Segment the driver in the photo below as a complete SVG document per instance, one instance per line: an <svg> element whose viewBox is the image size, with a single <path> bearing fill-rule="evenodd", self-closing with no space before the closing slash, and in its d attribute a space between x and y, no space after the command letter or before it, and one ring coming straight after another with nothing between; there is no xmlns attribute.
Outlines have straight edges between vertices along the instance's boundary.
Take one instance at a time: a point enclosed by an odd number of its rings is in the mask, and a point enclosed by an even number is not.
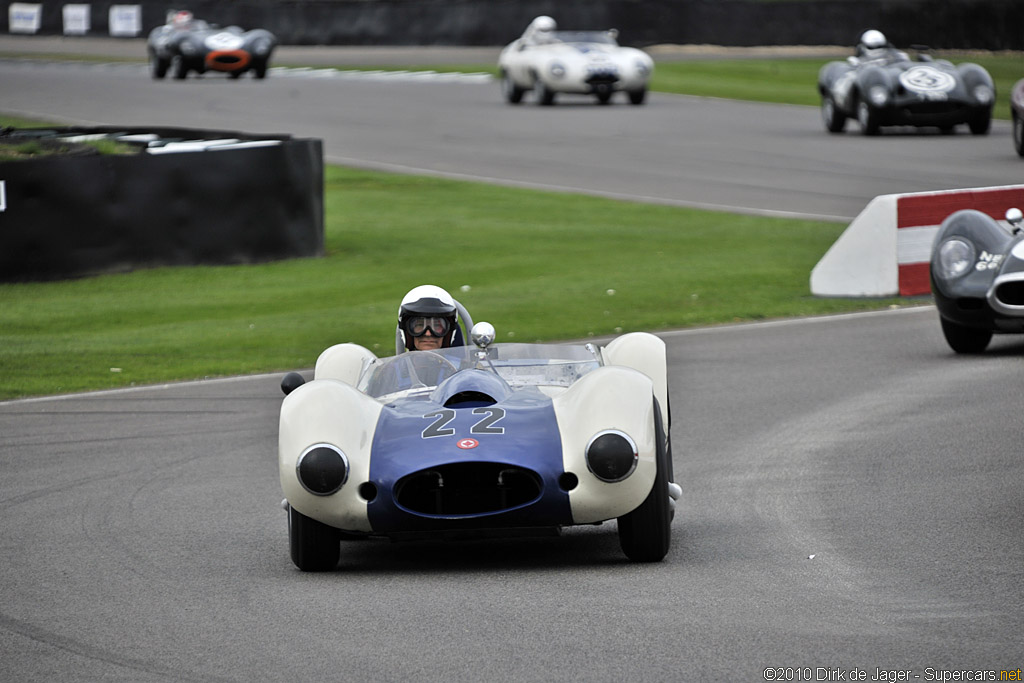
<svg viewBox="0 0 1024 683"><path fill-rule="evenodd" d="M457 306L452 296L443 288L432 285L422 285L412 289L403 297L398 314L399 330L403 338L406 350L430 350L464 345L458 322Z"/></svg>
<svg viewBox="0 0 1024 683"><path fill-rule="evenodd" d="M905 54L895 49L888 41L883 33L874 29L869 29L861 34L856 50L856 56L863 61L883 60L890 61L898 61L907 58Z"/></svg>
<svg viewBox="0 0 1024 683"><path fill-rule="evenodd" d="M524 43L530 45L536 45L549 44L555 42L554 36L554 32L557 27L555 20L549 16L544 15L536 17L525 30L521 38Z"/></svg>

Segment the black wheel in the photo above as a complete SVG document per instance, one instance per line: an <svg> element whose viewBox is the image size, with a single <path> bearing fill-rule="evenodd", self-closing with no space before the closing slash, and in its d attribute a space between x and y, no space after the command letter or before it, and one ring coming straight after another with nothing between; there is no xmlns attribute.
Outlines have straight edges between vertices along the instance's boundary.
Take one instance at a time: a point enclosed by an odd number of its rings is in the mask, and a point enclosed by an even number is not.
<svg viewBox="0 0 1024 683"><path fill-rule="evenodd" d="M550 89L544 82L538 79L535 82L534 88L538 104L544 106L549 106L554 104L555 98L555 92Z"/></svg>
<svg viewBox="0 0 1024 683"><path fill-rule="evenodd" d="M268 62L256 62L252 68L255 79L261 80L266 78L268 70Z"/></svg>
<svg viewBox="0 0 1024 683"><path fill-rule="evenodd" d="M340 555L340 538L337 530L302 514L289 505L288 512L288 523L291 558L296 567L303 571L328 571L336 568Z"/></svg>
<svg viewBox="0 0 1024 683"><path fill-rule="evenodd" d="M634 105L640 105L644 103L646 96L647 92L646 88L641 88L641 89L629 91L628 95L630 103Z"/></svg>
<svg viewBox="0 0 1024 683"><path fill-rule="evenodd" d="M844 131L846 120L846 115L837 108L834 98L827 93L822 99L821 108L822 118L827 131L831 133L840 133Z"/></svg>
<svg viewBox="0 0 1024 683"><path fill-rule="evenodd" d="M525 90L517 85L515 83L508 74L503 72L501 83L503 96L509 104L516 104L520 103L525 92Z"/></svg>
<svg viewBox="0 0 1024 683"><path fill-rule="evenodd" d="M1014 112L1012 126L1014 146L1019 156L1024 157L1024 120Z"/></svg>
<svg viewBox="0 0 1024 683"><path fill-rule="evenodd" d="M987 110L974 115L968 123L969 130L974 135L987 135L990 129L991 121L991 112Z"/></svg>
<svg viewBox="0 0 1024 683"><path fill-rule="evenodd" d="M862 100L858 104L857 108L858 122L864 135L873 136L879 134L880 128L877 111L868 103Z"/></svg>
<svg viewBox="0 0 1024 683"><path fill-rule="evenodd" d="M157 56L151 53L149 62L151 75L154 80L162 80L166 75L170 65L168 60Z"/></svg>
<svg viewBox="0 0 1024 683"><path fill-rule="evenodd" d="M229 75L229 79L233 80L237 80L241 77L241 72L234 71L236 72L230 72Z"/></svg>
<svg viewBox="0 0 1024 683"><path fill-rule="evenodd" d="M595 93L599 104L608 104L612 98L613 92L610 86L603 85L598 87Z"/></svg>
<svg viewBox="0 0 1024 683"><path fill-rule="evenodd" d="M175 79L182 80L186 78L188 73L188 68L185 64L184 60L179 56L172 57L171 66L173 70L173 76Z"/></svg>
<svg viewBox="0 0 1024 683"><path fill-rule="evenodd" d="M618 534L621 548L629 559L638 562L654 562L661 561L669 550L671 538L670 529L673 514L669 498L668 484L670 480L671 465L668 436L663 425L660 408L655 400L654 409L655 438L657 445L656 457L657 469L655 480L651 490L644 502L636 509L617 519Z"/></svg>
<svg viewBox="0 0 1024 683"><path fill-rule="evenodd" d="M940 317L941 327L946 340L949 345L956 353L965 354L975 354L982 353L987 347L993 335L993 331L966 327Z"/></svg>

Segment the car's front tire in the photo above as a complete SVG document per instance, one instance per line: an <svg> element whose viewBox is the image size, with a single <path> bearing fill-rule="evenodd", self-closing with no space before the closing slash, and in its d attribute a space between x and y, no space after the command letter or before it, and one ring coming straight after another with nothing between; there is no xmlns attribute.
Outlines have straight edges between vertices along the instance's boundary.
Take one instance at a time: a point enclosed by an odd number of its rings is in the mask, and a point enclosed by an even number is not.
<svg viewBox="0 0 1024 683"><path fill-rule="evenodd" d="M266 78L268 70L268 63L263 61L259 61L254 63L252 68L255 79L261 80Z"/></svg>
<svg viewBox="0 0 1024 683"><path fill-rule="evenodd" d="M951 321L940 316L941 327L946 340L951 349L960 354L978 354L983 352L987 347L993 335L993 331L967 327Z"/></svg>
<svg viewBox="0 0 1024 683"><path fill-rule="evenodd" d="M870 136L878 135L880 130L879 117L877 110L865 101L861 100L858 104L857 109L857 116L860 127L863 134Z"/></svg>
<svg viewBox="0 0 1024 683"><path fill-rule="evenodd" d="M171 63L171 67L173 71L173 77L178 80L184 80L187 76L189 70L185 63L185 60L180 56L173 56Z"/></svg>
<svg viewBox="0 0 1024 683"><path fill-rule="evenodd" d="M151 54L149 62L152 79L159 80L163 79L166 75L170 65L169 60L159 57L155 54Z"/></svg>
<svg viewBox="0 0 1024 683"><path fill-rule="evenodd" d="M636 90L632 90L628 92L629 101L633 105L640 105L644 103L647 92L646 88L641 88Z"/></svg>
<svg viewBox="0 0 1024 683"><path fill-rule="evenodd" d="M1014 146L1019 156L1024 157L1024 118L1021 117L1014 112L1013 117L1012 126Z"/></svg>
<svg viewBox="0 0 1024 683"><path fill-rule="evenodd" d="M288 510L288 527L291 558L296 567L303 571L329 571L336 567L340 557L340 538L337 530L302 514L289 505Z"/></svg>
<svg viewBox="0 0 1024 683"><path fill-rule="evenodd" d="M507 73L503 72L501 83L503 96L509 104L516 104L520 103L526 90L519 87Z"/></svg>
<svg viewBox="0 0 1024 683"><path fill-rule="evenodd" d="M660 409L656 400L654 406L654 420L656 447L656 476L651 490L647 497L639 507L617 519L618 534L621 548L629 559L638 562L654 562L661 561L669 550L671 539L672 506L669 499L669 483L672 470L671 466L668 436L664 427Z"/></svg>
<svg viewBox="0 0 1024 683"><path fill-rule="evenodd" d="M831 133L840 133L844 131L846 120L846 116L843 112L839 110L832 96L827 94L822 97L821 109L822 117L826 130Z"/></svg>
<svg viewBox="0 0 1024 683"><path fill-rule="evenodd" d="M987 135L990 129L991 121L991 111L987 109L977 113L968 123L969 130L974 135Z"/></svg>
<svg viewBox="0 0 1024 683"><path fill-rule="evenodd" d="M535 83L534 90L538 104L544 106L549 106L554 104L555 100L555 92L546 85L543 81L538 79Z"/></svg>

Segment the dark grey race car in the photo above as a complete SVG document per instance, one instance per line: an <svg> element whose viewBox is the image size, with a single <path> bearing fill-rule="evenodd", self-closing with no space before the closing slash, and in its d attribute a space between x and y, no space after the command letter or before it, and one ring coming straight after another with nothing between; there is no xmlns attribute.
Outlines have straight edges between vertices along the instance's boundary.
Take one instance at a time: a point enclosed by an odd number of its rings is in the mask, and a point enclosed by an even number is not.
<svg viewBox="0 0 1024 683"><path fill-rule="evenodd" d="M931 285L943 332L949 346L958 353L981 353L988 345L994 333L1024 333L1024 216L1019 208L1011 208L1005 213L1009 229L1005 228L987 214L973 209L957 211L944 220L935 241L930 264Z"/></svg>
<svg viewBox="0 0 1024 683"><path fill-rule="evenodd" d="M824 125L831 134L843 132L847 118L856 118L864 135L877 135L882 127L907 125L921 127L934 126L949 134L958 124L966 124L974 135L988 134L995 97L995 86L989 73L981 66L971 63L954 64L944 59L934 59L920 48L915 60L906 53L889 46L872 54L826 63L819 72L818 84Z"/></svg>
<svg viewBox="0 0 1024 683"><path fill-rule="evenodd" d="M276 36L264 29L244 30L237 26L222 28L194 18L188 11L172 12L167 23L152 30L148 36L147 45L151 74L154 79L163 79L170 70L175 79L184 79L192 71L201 74L211 71L223 72L235 79L250 70L258 80L266 77L272 52L277 44Z"/></svg>

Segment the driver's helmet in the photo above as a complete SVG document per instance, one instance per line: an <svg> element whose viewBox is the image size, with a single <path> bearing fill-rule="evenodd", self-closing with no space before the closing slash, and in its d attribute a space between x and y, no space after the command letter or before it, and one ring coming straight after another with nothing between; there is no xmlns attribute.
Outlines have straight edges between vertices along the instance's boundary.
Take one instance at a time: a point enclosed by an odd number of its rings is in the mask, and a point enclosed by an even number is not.
<svg viewBox="0 0 1024 683"><path fill-rule="evenodd" d="M450 347L458 322L457 306L452 296L443 288L432 285L422 285L412 289L403 297L398 314L398 321L406 349L411 350L415 349L414 338L423 336L429 328L432 335L442 337L441 347Z"/></svg>
<svg viewBox="0 0 1024 683"><path fill-rule="evenodd" d="M528 27L526 32L529 38L534 42L540 44L554 42L553 34L557 27L555 20L549 16L543 15L535 18Z"/></svg>
<svg viewBox="0 0 1024 683"><path fill-rule="evenodd" d="M858 47L858 52L864 55L871 56L880 55L884 52L888 45L888 41L883 33L873 28L862 33L859 40Z"/></svg>
<svg viewBox="0 0 1024 683"><path fill-rule="evenodd" d="M190 11L182 10L181 11L175 12L171 22L174 27L181 28L188 26L193 21L193 15Z"/></svg>

